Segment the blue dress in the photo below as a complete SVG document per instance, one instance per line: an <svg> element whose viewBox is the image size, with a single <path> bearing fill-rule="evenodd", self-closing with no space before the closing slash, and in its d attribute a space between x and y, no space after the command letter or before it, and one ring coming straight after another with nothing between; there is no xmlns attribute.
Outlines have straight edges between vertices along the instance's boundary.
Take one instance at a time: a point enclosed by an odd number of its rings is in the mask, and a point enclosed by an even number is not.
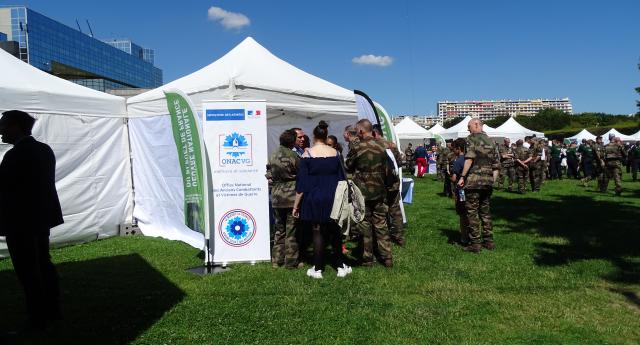
<svg viewBox="0 0 640 345"><path fill-rule="evenodd" d="M300 219L304 221L318 224L330 222L330 216L333 204L336 189L338 182L345 179L344 171L341 165L341 156L336 156L332 157L319 157L301 158L296 181L296 191L303 194L300 206Z"/></svg>

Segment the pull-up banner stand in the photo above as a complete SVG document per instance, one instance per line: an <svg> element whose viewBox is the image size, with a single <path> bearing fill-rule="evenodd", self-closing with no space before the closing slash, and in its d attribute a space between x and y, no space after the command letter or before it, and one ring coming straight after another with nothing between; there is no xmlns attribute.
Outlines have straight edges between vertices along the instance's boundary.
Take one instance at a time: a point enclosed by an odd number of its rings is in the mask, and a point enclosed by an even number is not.
<svg viewBox="0 0 640 345"><path fill-rule="evenodd" d="M204 140L211 168L211 176L210 193L213 197L214 212L212 225L205 237L209 241L214 263L225 266L229 263L238 262L247 262L270 261L269 239L270 233L268 198L268 185L265 177L268 160L267 143L266 101L226 101L205 101L202 108Z"/></svg>

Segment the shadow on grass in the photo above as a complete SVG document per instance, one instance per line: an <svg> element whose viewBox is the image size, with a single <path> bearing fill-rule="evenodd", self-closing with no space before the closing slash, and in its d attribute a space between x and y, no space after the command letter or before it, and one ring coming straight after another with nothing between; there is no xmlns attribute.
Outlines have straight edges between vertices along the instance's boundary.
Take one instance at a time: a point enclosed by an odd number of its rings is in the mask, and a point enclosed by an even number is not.
<svg viewBox="0 0 640 345"><path fill-rule="evenodd" d="M64 319L55 329L38 337L18 338L7 337L5 341L10 344L128 344L134 340L183 299L184 293L138 255L125 255L78 262L65 263L57 265L62 291L62 307ZM19 328L26 317L24 310L23 295L13 270L0 271L0 286L3 290L0 299L3 310L0 314L0 330Z"/></svg>
<svg viewBox="0 0 640 345"><path fill-rule="evenodd" d="M626 283L640 283L640 263L637 259L640 255L640 234L639 228L640 207L632 204L623 198L611 198L611 200L594 200L591 196L556 195L554 200L544 200L527 198L509 199L498 196L492 198L492 211L494 218L506 220L506 225L500 227L503 232L535 233L545 237L553 237L552 241L538 242L535 260L538 265L549 266L563 265L574 261L598 259L610 261L617 269L605 278L612 281Z"/></svg>

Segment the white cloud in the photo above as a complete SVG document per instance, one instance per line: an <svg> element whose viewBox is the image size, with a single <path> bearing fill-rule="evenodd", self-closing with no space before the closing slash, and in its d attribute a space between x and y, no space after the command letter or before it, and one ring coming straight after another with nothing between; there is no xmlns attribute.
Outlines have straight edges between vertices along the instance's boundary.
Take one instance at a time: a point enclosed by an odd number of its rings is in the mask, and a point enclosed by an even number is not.
<svg viewBox="0 0 640 345"><path fill-rule="evenodd" d="M213 6L208 9L208 18L212 21L219 22L224 28L229 29L240 29L246 26L250 26L250 19L245 15L241 13L230 12L218 7Z"/></svg>
<svg viewBox="0 0 640 345"><path fill-rule="evenodd" d="M368 54L370 55L363 55L359 57L354 57L352 60L353 63L365 65L373 65L377 66L386 67L392 64L395 58L388 56L379 56Z"/></svg>

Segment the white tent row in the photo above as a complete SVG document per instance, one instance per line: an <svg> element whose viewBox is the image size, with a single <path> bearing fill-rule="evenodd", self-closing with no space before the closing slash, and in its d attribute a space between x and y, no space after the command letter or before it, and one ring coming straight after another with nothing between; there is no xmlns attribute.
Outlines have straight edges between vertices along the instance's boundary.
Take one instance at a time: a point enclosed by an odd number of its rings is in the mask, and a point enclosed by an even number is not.
<svg viewBox="0 0 640 345"><path fill-rule="evenodd" d="M279 136L283 130L293 127L300 127L309 135L320 119L328 121L330 133L341 139L344 126L357 122L357 110L353 92L307 73L278 58L251 38L247 38L221 58L200 70L155 89L131 98L127 101L132 140L133 170L134 183L136 188L134 216L144 234L183 241L195 246L203 243L200 236L184 226L183 193L182 179L165 98L163 90L180 89L190 97L199 113L204 100L267 100L268 143L270 152L277 148Z"/></svg>
<svg viewBox="0 0 640 345"><path fill-rule="evenodd" d="M639 131L632 135L630 136L632 137L636 140L638 140L636 141L640 140L640 129Z"/></svg>
<svg viewBox="0 0 640 345"><path fill-rule="evenodd" d="M58 190L65 223L53 229L51 233L51 244L58 245L85 242L118 234L120 224L132 221L131 173L125 99L90 89L53 76L27 64L0 49L0 111L16 109L25 111L37 118L33 133L35 138L50 145L57 157L56 176L56 186ZM8 255L4 239L0 237L0 257ZM12 145L0 144L0 159Z"/></svg>
<svg viewBox="0 0 640 345"><path fill-rule="evenodd" d="M468 130L468 122L472 119L469 115L462 120L462 121L440 133L439 134L446 140L452 139L463 138L467 137L470 133ZM483 127L483 131L490 137L503 137L504 135L495 129L485 124Z"/></svg>

